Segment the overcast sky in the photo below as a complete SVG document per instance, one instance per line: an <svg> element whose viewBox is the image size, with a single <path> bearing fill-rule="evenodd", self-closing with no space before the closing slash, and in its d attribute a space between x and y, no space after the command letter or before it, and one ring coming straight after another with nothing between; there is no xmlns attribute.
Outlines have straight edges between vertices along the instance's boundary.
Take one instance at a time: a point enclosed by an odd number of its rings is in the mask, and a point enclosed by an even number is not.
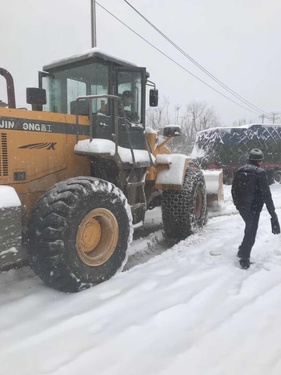
<svg viewBox="0 0 281 375"><path fill-rule="evenodd" d="M234 91L265 112L281 112L281 50L280 46L281 24L281 0L129 0L130 3L195 60ZM91 0L1 0L0 45L0 66L9 70L14 77L18 107L25 104L25 87L37 86L37 72L46 64L58 59L80 53L91 48ZM159 90L160 98L166 97L169 101L171 113L174 114L176 105L180 105L182 109L192 100L203 101L215 107L217 114L225 125L230 125L236 120L243 118L259 121L258 115L238 106L217 93L193 77L134 34L96 4L97 22L97 46L107 52L146 67ZM212 80L166 41L143 20L122 0L98 0L99 3L154 45L201 79L227 96L244 105ZM1 78L0 99L5 100L4 82Z"/></svg>

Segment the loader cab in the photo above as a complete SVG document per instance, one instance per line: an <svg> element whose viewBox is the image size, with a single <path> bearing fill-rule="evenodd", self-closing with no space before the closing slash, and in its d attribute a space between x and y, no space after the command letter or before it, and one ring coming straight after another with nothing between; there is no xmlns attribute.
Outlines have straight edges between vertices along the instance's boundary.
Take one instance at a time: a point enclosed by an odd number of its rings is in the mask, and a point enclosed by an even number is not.
<svg viewBox="0 0 281 375"><path fill-rule="evenodd" d="M123 60L121 60L101 52L100 49L94 48L87 53L58 61L43 67L44 72L39 72L39 88L45 88L47 95L47 102L43 107L43 111L68 114L71 115L90 116L91 111L93 134L93 138L101 138L113 140L114 118L118 115L119 133L119 145L125 147L129 147L126 124L129 125L130 137L134 148L139 149L144 149L145 108L146 96L146 85L149 75L145 69ZM77 97L89 95L112 95L119 96L118 111L116 115L113 99L103 98L94 99L90 104L88 100L76 102ZM126 92L131 94L133 99L129 102L122 102Z"/></svg>

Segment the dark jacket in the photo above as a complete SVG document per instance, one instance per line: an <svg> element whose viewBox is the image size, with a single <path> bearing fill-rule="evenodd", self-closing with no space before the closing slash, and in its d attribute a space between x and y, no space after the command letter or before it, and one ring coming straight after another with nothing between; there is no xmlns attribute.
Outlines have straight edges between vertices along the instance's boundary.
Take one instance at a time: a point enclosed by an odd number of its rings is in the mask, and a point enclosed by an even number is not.
<svg viewBox="0 0 281 375"><path fill-rule="evenodd" d="M264 203L265 203L268 211L271 216L275 216L275 209L271 194L267 177L265 170L262 168L250 163L243 166L236 171L233 181L231 191L234 204L239 211L261 211Z"/></svg>

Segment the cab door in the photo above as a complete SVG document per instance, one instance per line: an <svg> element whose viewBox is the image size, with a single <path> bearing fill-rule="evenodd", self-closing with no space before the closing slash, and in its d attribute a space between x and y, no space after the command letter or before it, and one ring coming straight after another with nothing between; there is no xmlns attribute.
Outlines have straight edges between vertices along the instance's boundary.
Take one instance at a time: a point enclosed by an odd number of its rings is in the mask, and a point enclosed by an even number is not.
<svg viewBox="0 0 281 375"><path fill-rule="evenodd" d="M115 72L116 72L114 86L114 93L120 97L120 102L122 99L122 94L125 92L130 92L133 96L133 101L128 105L123 108L124 109L123 113L118 113L119 133L119 145L125 147L130 147L130 140L132 143L133 148L140 149L145 149L145 137L144 133L145 125L145 117L146 73L146 69L142 68L116 67Z"/></svg>

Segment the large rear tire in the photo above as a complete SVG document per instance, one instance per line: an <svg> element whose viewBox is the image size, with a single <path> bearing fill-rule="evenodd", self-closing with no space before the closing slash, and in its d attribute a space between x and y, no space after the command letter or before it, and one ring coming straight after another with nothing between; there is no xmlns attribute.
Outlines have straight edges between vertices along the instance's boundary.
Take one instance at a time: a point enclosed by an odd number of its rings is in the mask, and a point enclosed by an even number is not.
<svg viewBox="0 0 281 375"><path fill-rule="evenodd" d="M183 186L181 191L173 190L167 190L163 192L161 205L162 209L162 215L164 230L167 236L168 237L174 240L181 240L192 234L198 228L203 226L207 221L207 206L205 182L203 174L199 169L187 167L183 185Z"/></svg>
<svg viewBox="0 0 281 375"><path fill-rule="evenodd" d="M41 197L34 209L29 223L27 249L31 265L40 278L48 285L56 289L66 292L76 292L100 283L112 277L117 271L122 269L126 256L128 245L132 238L132 220L130 208L122 191L109 182L90 177L77 177L58 183Z"/></svg>

